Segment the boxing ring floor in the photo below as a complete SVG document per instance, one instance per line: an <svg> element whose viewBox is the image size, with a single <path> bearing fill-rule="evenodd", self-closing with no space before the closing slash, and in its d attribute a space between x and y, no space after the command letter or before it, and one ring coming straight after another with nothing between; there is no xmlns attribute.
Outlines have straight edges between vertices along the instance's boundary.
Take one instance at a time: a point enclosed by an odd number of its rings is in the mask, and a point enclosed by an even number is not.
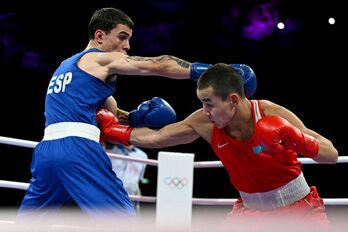
<svg viewBox="0 0 348 232"><path fill-rule="evenodd" d="M157 228L155 219L156 211L156 196L138 196L130 195L131 200L140 202L139 223L130 227L120 225L119 230L110 230L110 228L100 227L90 224L87 218L77 207L73 206L63 210L61 216L54 225L49 228L49 231L136 231L140 230L145 231L165 231L170 230L177 231L178 228L167 228L165 230ZM236 199L226 199L198 198L192 197L192 220L190 228L179 228L182 231L229 231L228 229L224 230L219 227L227 213L231 211L232 206ZM327 213L333 227L333 231L348 231L348 198L326 198L322 196L326 207ZM0 231L32 231L27 228L20 228L15 226L14 221L18 208L5 208L0 211ZM0 144L30 148L34 148L38 142L0 136ZM141 162L151 166L158 166L158 161L149 159L145 160L138 158L111 153L107 153L110 158L122 159L131 162ZM0 187L5 188L16 189L20 191L26 190L29 185L28 183L19 182L8 180L1 180L0 176ZM194 168L218 168L223 167L220 161L205 161L201 162L194 162ZM309 158L299 158L303 165L312 164L318 164ZM348 156L340 156L337 163L348 163ZM286 231L287 229L280 225L275 225L271 230L278 231L276 228ZM35 228L35 231L47 231L48 228ZM289 227L289 231L292 231Z"/></svg>

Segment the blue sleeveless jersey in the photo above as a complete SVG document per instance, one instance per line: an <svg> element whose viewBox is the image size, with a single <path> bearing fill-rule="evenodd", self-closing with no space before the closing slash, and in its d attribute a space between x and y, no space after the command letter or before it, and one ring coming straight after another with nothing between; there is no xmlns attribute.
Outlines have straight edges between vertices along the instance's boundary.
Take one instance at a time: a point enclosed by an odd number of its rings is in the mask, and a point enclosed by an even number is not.
<svg viewBox="0 0 348 232"><path fill-rule="evenodd" d="M22 202L18 216L19 220L28 216L45 214L45 208L62 208L74 201L82 210L95 218L103 218L105 213L134 215L135 211L121 180L113 173L111 162L104 149L99 142L83 137L75 136L66 136L66 137L42 141L35 147L32 159L31 168L32 177L30 181L30 185ZM89 124L96 126L96 112L103 104L107 97L111 96L115 90L114 83L109 84L81 70L77 65L78 60L85 54L89 52L102 52L97 49L89 49L73 56L64 61L54 73L48 87L45 105L46 127L53 124L65 122L73 122Z"/></svg>
<svg viewBox="0 0 348 232"><path fill-rule="evenodd" d="M98 79L80 69L77 65L78 60L85 54L89 52L101 52L100 50L93 48L79 53L65 60L54 73L50 81L47 91L45 106L46 127L51 124L62 122L81 122L96 125L96 112L102 105L107 98L113 94L115 90L114 83L109 84Z"/></svg>

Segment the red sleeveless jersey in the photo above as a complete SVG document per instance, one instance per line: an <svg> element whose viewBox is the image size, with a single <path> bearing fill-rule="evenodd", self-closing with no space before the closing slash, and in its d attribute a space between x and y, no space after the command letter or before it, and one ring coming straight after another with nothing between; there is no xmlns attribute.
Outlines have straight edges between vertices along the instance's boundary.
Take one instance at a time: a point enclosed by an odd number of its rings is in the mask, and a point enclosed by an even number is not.
<svg viewBox="0 0 348 232"><path fill-rule="evenodd" d="M259 145L254 140L254 136L244 141L236 139L225 133L224 128L219 129L214 126L211 142L211 145L214 151L228 172L231 182L237 190L248 193L265 192L273 190L286 184L298 176L301 172L301 163L297 158L297 153L293 151L287 150L280 153L275 153L269 154L262 152L256 155L253 151L253 147ZM263 115L260 102L255 100L250 100L254 125Z"/></svg>

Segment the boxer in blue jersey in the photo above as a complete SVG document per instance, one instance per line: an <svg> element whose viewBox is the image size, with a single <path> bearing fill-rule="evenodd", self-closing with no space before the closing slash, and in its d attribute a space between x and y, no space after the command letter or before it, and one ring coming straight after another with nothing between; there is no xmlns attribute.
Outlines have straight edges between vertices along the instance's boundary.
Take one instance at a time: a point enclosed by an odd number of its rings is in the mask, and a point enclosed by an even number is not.
<svg viewBox="0 0 348 232"><path fill-rule="evenodd" d="M94 218L101 218L106 212L114 215L131 216L135 214L132 204L120 180L113 171L110 160L99 142L100 132L97 126L96 113L99 109L104 108L110 111L119 118L128 119L128 112L119 109L114 97L116 74L145 76L149 75L162 76L174 79L196 79L210 65L198 63L190 63L173 56L165 55L154 57L127 56L127 52L130 48L129 41L132 35L134 25L129 16L116 8L103 8L95 11L89 23L89 41L85 50L74 55L63 61L53 74L48 86L45 102L45 128L43 140L36 146L33 154L31 168L32 176L29 187L24 197L17 217L18 221L30 217L30 221L46 215L53 215L61 208L65 207L74 202L86 213ZM237 65L245 80L252 95L256 87L256 78L249 66ZM166 112L174 113L167 104L157 104L154 111L150 109L145 113L151 113L156 118L161 118L161 126L165 125ZM135 111L132 118L138 120L143 111L139 113ZM145 125L151 127L158 127L156 120ZM140 122L132 122L138 126Z"/></svg>

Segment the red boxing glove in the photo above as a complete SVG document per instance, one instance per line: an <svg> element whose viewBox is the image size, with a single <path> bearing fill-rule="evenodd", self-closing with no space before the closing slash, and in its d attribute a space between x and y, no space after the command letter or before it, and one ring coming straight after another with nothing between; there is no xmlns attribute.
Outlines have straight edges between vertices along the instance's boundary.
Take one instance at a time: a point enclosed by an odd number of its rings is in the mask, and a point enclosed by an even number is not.
<svg viewBox="0 0 348 232"><path fill-rule="evenodd" d="M116 143L126 145L130 145L128 142L133 128L132 128L128 126L120 125L118 119L109 111L105 109L102 109L97 112L97 121L99 125L99 127L101 131L101 140L107 141L112 143Z"/></svg>
<svg viewBox="0 0 348 232"><path fill-rule="evenodd" d="M295 151L307 157L312 158L318 154L319 150L319 142L313 137L305 134L286 120L280 117L276 116L267 116L260 119L257 123L255 127L255 136L256 140L261 146L267 150L271 150L276 152L280 152L284 149L290 149Z"/></svg>

